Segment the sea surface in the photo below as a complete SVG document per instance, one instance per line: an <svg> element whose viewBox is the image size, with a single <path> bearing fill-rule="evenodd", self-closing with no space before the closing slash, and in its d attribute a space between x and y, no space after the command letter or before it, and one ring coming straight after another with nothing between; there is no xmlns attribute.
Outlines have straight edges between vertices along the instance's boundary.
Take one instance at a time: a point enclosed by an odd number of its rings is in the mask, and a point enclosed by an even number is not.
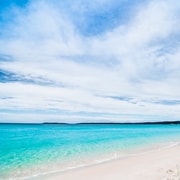
<svg viewBox="0 0 180 180"><path fill-rule="evenodd" d="M159 125L157 124L153 125L131 124L79 124L75 125L57 124L40 124L34 125L26 124L28 125L20 124L0 124L0 179L30 179L45 174L56 172L65 171L74 168L81 167L102 162L113 159L126 157L130 152L147 147L156 146L160 144L169 145L171 146L180 142L180 125L171 124L167 125Z"/></svg>

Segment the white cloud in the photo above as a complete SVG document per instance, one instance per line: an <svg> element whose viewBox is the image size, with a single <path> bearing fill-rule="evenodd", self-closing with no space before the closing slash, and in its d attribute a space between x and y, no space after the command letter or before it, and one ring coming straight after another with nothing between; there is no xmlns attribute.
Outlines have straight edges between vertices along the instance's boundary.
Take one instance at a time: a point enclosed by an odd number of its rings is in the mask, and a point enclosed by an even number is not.
<svg viewBox="0 0 180 180"><path fill-rule="evenodd" d="M122 24L108 32L94 36L86 37L77 30L69 16L56 6L51 3L43 1L34 2L23 12L18 12L16 16L17 20L6 29L10 38L0 38L0 53L9 55L13 57L13 61L5 62L0 62L0 69L15 73L18 80L23 82L14 82L0 83L0 109L8 109L10 113L0 112L3 118L12 121L15 114L17 114L14 120L23 119L27 116L34 121L50 120L51 118L55 120L62 119L73 122L78 120L85 121L109 121L134 121L153 120L159 120L166 117L173 119L172 120L180 118L179 108L180 104L171 104L155 103L156 101L167 100L180 100L179 48L179 43L174 43L179 36L179 7L176 0L172 1L152 1L141 6L137 10L136 16L131 18L126 24ZM70 116L67 112L66 116L61 114L61 111L77 113L82 112L97 113L102 113L101 116L92 117L84 114ZM51 112L46 116L34 111L39 110L50 111L54 109L60 113L55 116ZM111 98L111 96L131 97L131 100L126 100ZM27 84L26 79L34 81L38 80L36 84ZM22 115L12 112L13 109L22 110ZM24 110L33 112L30 114L23 114ZM171 47L166 45L172 41ZM40 79L44 84L38 84ZM127 114L122 119L122 114ZM140 116L132 116L137 113ZM175 35L175 40L171 37ZM11 28L11 32L7 29Z"/></svg>

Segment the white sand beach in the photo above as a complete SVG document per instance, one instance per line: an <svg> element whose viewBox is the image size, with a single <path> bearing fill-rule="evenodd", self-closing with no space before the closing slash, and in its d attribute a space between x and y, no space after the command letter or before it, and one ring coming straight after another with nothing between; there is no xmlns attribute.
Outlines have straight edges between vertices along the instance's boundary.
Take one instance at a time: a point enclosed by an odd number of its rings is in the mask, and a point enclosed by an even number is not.
<svg viewBox="0 0 180 180"><path fill-rule="evenodd" d="M100 164L69 171L64 173L60 173L50 174L46 176L41 177L40 179L49 180L180 180L180 145L178 145L166 148L162 148L140 154L136 156L132 156L127 158L116 160Z"/></svg>

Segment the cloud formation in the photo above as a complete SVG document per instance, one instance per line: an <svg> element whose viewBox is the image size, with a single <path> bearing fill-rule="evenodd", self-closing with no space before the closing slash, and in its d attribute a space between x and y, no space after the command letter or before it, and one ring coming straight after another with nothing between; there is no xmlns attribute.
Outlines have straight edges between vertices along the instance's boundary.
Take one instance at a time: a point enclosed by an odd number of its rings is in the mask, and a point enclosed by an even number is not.
<svg viewBox="0 0 180 180"><path fill-rule="evenodd" d="M124 122L172 120L179 120L180 116L180 61L180 23L179 4L177 0L157 1L136 1L132 4L127 0L117 2L113 0L102 1L98 0L84 2L80 0L76 2L69 0L65 2L35 0L37 1L31 1L22 8L13 7L6 12L14 16L11 20L1 22L4 27L0 34L0 111L1 121L6 122L40 122L47 121L70 122Z"/></svg>

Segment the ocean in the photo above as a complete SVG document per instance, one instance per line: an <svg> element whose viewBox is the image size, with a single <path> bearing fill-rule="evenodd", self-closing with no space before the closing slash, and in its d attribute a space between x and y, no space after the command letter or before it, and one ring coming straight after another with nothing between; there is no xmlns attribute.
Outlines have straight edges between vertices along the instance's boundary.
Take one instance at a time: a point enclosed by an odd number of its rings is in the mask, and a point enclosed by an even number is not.
<svg viewBox="0 0 180 180"><path fill-rule="evenodd" d="M85 166L95 164L114 159L127 157L130 154L138 149L143 149L147 147L154 147L160 144L166 145L174 145L180 142L180 125L172 124L78 124L74 125L60 124L0 124L0 179L30 179L45 174L56 172L66 171L71 169Z"/></svg>

